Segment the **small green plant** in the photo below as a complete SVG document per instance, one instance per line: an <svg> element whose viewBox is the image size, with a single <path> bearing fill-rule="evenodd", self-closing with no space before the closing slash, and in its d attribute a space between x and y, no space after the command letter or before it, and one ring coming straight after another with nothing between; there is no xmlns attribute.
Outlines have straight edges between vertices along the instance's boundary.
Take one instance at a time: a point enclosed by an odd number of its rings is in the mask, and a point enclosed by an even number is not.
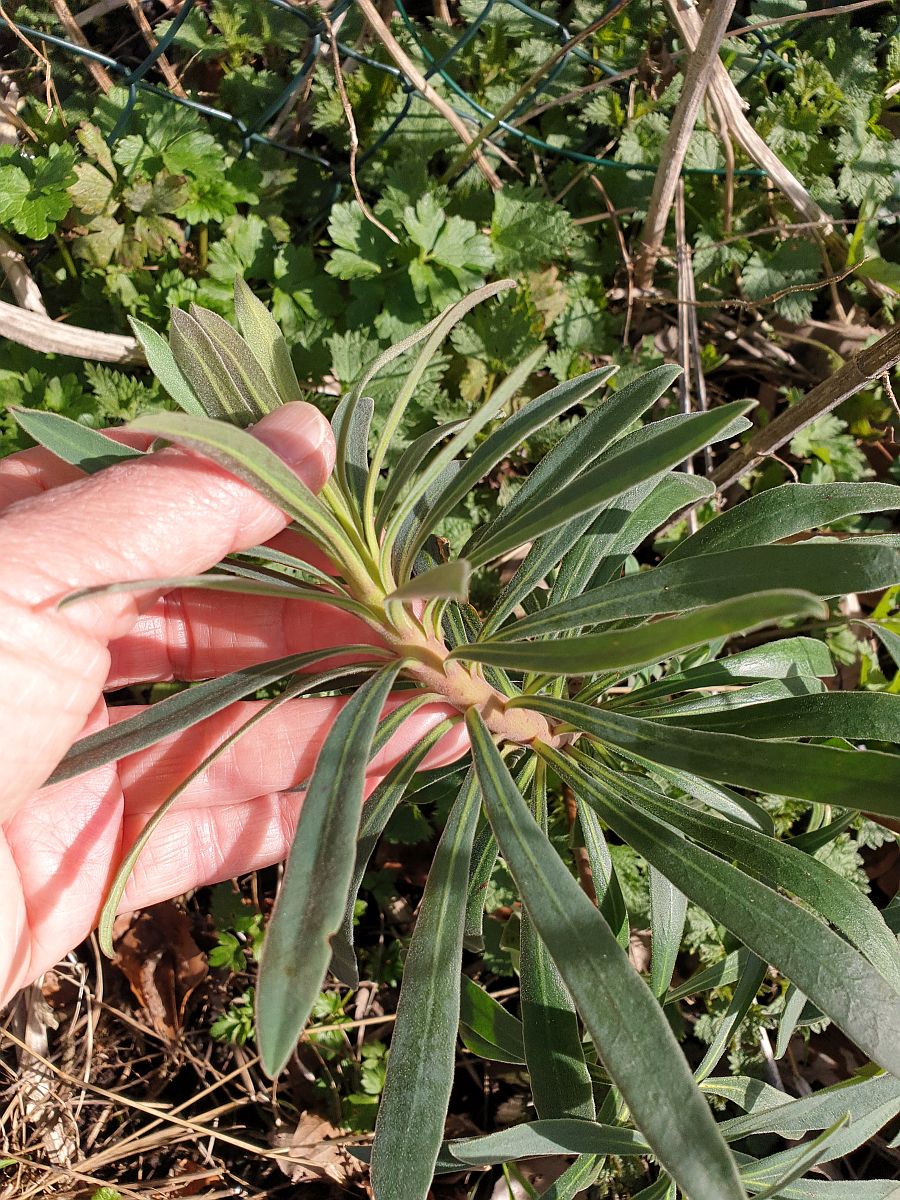
<svg viewBox="0 0 900 1200"><path fill-rule="evenodd" d="M134 425L158 439L204 453L269 497L332 562L334 575L262 546L194 578L131 581L97 591L192 587L311 599L355 614L373 642L286 658L185 690L154 705L152 733L146 715L127 719L80 742L53 776L57 781L118 758L280 679L285 687L260 713L297 694L339 690L349 693L309 779L296 837L261 954L255 1023L262 1062L273 1077L284 1067L316 1005L327 973L355 985L354 914L359 886L377 840L397 806L419 786L416 770L439 737L464 720L471 748L434 857L407 959L370 1160L376 1200L425 1200L435 1171L474 1169L545 1153L569 1154L574 1162L545 1196L574 1198L597 1178L607 1157L654 1157L661 1172L643 1196L717 1200L774 1197L821 1161L850 1152L900 1109L900 956L894 930L860 890L817 857L861 811L900 818L900 700L888 691L845 693L825 689L835 665L817 632L838 622L824 599L900 583L900 547L879 535L796 537L856 515L895 509L900 486L876 483L795 484L767 490L708 521L650 570L622 570L638 546L673 515L712 496L713 484L677 469L688 458L747 429L748 401L641 423L678 374L659 366L596 401L612 370L596 370L524 399L544 351L528 354L466 420L423 432L384 479L385 450L443 340L471 309L512 286L503 280L470 295L377 359L336 407L336 474L315 497L274 454L241 428L300 393L286 344L266 308L238 281L234 306L242 335L211 311L173 312L170 342L135 321L149 364L182 412L148 414ZM755 1080L713 1074L767 973L769 963L788 981L782 1027L829 1018L872 1060L873 1068L847 1084L794 1101ZM486 1136L443 1142L458 1033L471 1051L528 1069L537 1120ZM485 893L500 855L522 901L518 958L523 1002L517 1019L461 972L464 947L481 947ZM453 559L436 535L471 489L531 435L573 412L584 414ZM628 912L608 838L648 863L652 952L646 981L628 961ZM57 415L22 411L21 425L51 450L91 471L133 452ZM700 1065L691 1072L665 1010L686 996L733 984L732 999ZM438 697L454 712L392 770L363 808L366 761L412 711ZM690 901L730 933L727 956L678 988L670 987ZM562 783L576 798L574 837L592 866L596 906L575 880L568 841L548 837L553 796ZM471 574L526 544L525 557L486 614L467 603ZM418 346L377 440L370 444L369 380ZM806 833L782 841L759 794L786 797L811 813ZM100 933L105 945L127 875L175 793L167 799L132 849L107 901ZM730 1144L760 1132L813 1139L763 1158L732 1152ZM744 1115L717 1122L709 1099L730 1099ZM896 657L897 635L876 620L869 627ZM405 702L383 719L384 700L399 686ZM350 649L353 667L327 663Z"/></svg>

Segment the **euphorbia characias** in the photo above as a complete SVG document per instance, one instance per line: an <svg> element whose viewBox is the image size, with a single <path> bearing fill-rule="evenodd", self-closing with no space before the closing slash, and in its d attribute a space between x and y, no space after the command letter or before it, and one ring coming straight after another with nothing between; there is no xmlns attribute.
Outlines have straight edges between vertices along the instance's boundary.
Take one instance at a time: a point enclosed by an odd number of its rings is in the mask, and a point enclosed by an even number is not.
<svg viewBox="0 0 900 1200"><path fill-rule="evenodd" d="M309 492L275 454L241 428L302 394L279 326L241 280L235 287L239 331L203 308L173 313L170 343L135 321L149 364L181 411L142 417L138 429L206 455L271 498L333 566L330 572L267 546L231 558L201 577L122 583L120 589L197 587L319 601L357 615L372 641L289 658L197 685L78 743L53 777L60 780L122 756L279 680L284 688L252 720L296 694L339 691L348 695L307 784L298 829L264 945L258 986L257 1037L264 1067L277 1076L292 1053L328 971L354 985L353 908L368 858L431 746L455 723L465 722L471 751L459 768L459 790L436 851L408 954L371 1161L375 1200L426 1200L435 1170L463 1171L534 1155L569 1154L574 1161L544 1196L564 1200L589 1188L608 1156L654 1156L660 1177L643 1195L725 1200L777 1195L819 1162L854 1148L900 1107L900 958L894 931L864 894L814 856L859 810L900 818L900 698L887 692L848 693L827 689L835 669L824 643L804 629L830 615L826 599L900 583L900 551L891 539L862 535L796 539L848 516L895 509L900 488L886 483L787 485L753 496L705 524L654 568L622 570L649 534L715 489L679 466L708 445L732 441L748 426L746 401L643 423L679 372L664 365L601 397L613 371L605 367L542 391L541 350L526 358L467 419L429 430L411 443L386 473L387 449L442 339L472 308L515 285L507 279L476 291L371 363L334 412L337 469L319 497ZM741 1019L770 964L871 1059L877 1069L850 1084L795 1101L713 1075L728 1037L692 1072L663 1010L691 992L670 987L689 900L728 930L736 949L712 983L732 982ZM475 1054L523 1065L532 1078L535 1120L483 1137L443 1141L458 1034ZM520 1020L461 974L465 948L480 944L485 886L499 854L523 900ZM455 559L435 534L465 495L539 429L574 411L582 416ZM653 938L649 986L628 961L628 915L607 842L610 835L631 846L650 864ZM133 452L56 415L21 411L21 425L47 448L89 470ZM411 711L438 697L455 711L388 774L363 806L365 764ZM548 812L562 783L578 805L573 837L593 868L596 904L547 836ZM759 791L828 807L813 836L791 842L777 838ZM467 599L471 573L525 545L527 552L487 613ZM368 381L404 355L410 365L373 445ZM816 1138L762 1159L732 1152L728 1143L764 1131ZM128 873L174 793L135 844L108 899L101 930L105 946ZM706 1097L726 1096L746 1115L717 1123ZM891 631L874 621L871 629L891 648ZM732 639L763 629L748 645Z"/></svg>

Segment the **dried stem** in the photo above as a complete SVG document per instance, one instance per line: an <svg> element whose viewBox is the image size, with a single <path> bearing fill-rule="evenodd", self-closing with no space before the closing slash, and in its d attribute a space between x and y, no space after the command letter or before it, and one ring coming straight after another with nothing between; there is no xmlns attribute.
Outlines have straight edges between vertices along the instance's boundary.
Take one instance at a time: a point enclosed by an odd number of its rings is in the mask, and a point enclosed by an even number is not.
<svg viewBox="0 0 900 1200"><path fill-rule="evenodd" d="M70 40L83 49L90 49L90 44L72 14L65 0L51 0L51 6ZM106 68L99 63L88 58L85 62L86 67L104 94L108 94L113 89L113 82Z"/></svg>
<svg viewBox="0 0 900 1200"><path fill-rule="evenodd" d="M376 217L364 200L359 185L356 170L356 162L359 146L358 135L353 112L346 89L335 30L328 16L323 13L321 18L329 37L329 45L336 85L348 128L350 148L349 171L352 186L357 203L365 218L382 232L395 244L399 244L399 240L395 234Z"/></svg>
<svg viewBox="0 0 900 1200"><path fill-rule="evenodd" d="M716 67L720 65L718 53L735 5L735 0L712 0L699 37L688 64L681 93L662 152L660 167L655 177L647 215L641 235L642 250L636 265L635 280L639 288L650 287L684 160L702 102Z"/></svg>

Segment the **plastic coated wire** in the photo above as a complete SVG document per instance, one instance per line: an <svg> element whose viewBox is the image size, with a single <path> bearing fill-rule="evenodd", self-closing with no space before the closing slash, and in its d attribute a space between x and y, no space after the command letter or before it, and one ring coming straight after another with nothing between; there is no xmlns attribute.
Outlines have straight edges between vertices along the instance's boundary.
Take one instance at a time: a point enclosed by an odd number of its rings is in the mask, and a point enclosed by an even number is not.
<svg viewBox="0 0 900 1200"><path fill-rule="evenodd" d="M329 38L323 22L287 0L265 0L271 6L290 14L304 25L310 44L301 65L279 94L250 124L229 112L177 94L144 78L174 41L193 8L196 0L186 0L154 49L135 67L130 69L109 56L59 37L21 25L13 26L24 34L75 57L99 63L120 78L127 91L126 102L107 140L111 146L127 131L141 92L160 97L212 119L232 125L238 133L244 154L255 144L266 145L316 164L337 181L347 178L347 168L314 151L284 143L262 132L302 88ZM470 44L497 5L505 5L553 33L562 47L574 36L563 23L519 0L488 0L454 43L436 59L425 46L402 0L394 2L407 31L426 65L425 78L439 77L463 107L453 106L459 117L475 128L495 120L495 115L476 101L448 71L456 57ZM594 57L580 45L570 49L505 120L498 121L496 130L548 155L598 167L655 174L658 164L624 162L553 144L510 123L528 110L566 68L572 58L610 78L618 70ZM348 46L337 40L340 55L396 79L405 94L400 112L358 160L360 169L393 135L409 115L416 88L400 69ZM779 45L792 35L788 32L771 42L761 32L753 35L759 50L757 61L741 82L746 82L774 60L780 70L792 69L776 52ZM684 167L684 174L724 177L727 173L719 168ZM354 0L338 0L329 13L332 24L351 7ZM734 175L761 178L767 173L754 167L735 170ZM11 27L9 22L0 17L0 27Z"/></svg>

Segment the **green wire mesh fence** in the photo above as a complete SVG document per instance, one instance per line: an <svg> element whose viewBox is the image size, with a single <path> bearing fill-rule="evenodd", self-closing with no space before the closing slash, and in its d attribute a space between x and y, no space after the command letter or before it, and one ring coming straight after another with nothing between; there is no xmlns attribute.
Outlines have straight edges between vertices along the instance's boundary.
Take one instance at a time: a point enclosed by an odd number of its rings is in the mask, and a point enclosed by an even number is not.
<svg viewBox="0 0 900 1200"><path fill-rule="evenodd" d="M659 164L624 161L594 153L591 146L577 148L553 143L527 127L540 112L551 106L544 102L556 82L575 63L581 64L586 75L599 80L598 86L614 86L634 73L608 64L584 44L577 44L577 33L548 12L531 7L522 0L487 0L442 54L435 56L424 42L422 23L413 18L402 0L395 0L395 7L426 80L439 82L457 116L477 133L489 125L493 132L486 145L501 149L517 143L543 155L571 160L588 166L653 173ZM189 95L179 95L150 76L198 6L196 0L185 0L150 52L133 66L60 35L0 17L0 26L67 56L101 66L120 82L128 97L107 140L111 144L126 134L142 94L152 95L193 110L211 120L232 126L245 152L259 143L312 162L339 183L348 176L346 163L335 161L320 149L286 142L270 131L274 120L303 90L318 62L329 49L330 34L353 9L355 0L337 0L324 19L316 10L282 0L261 0L300 24L304 38L304 53L278 95L250 120ZM548 60L548 68L509 113L490 112L454 76L455 61L489 21L506 7L557 42L560 50ZM337 38L337 49L342 59L392 78L404 97L398 113L358 158L359 170L377 153L409 117L417 87L402 69ZM774 63L780 71L791 68L776 52L790 32L780 25L771 40L764 29L746 34L756 43L756 60L742 82ZM686 173L721 176L726 172L720 167L687 166ZM604 15L616 16L629 5L611 0ZM742 168L734 173L758 178L766 173L755 168Z"/></svg>

